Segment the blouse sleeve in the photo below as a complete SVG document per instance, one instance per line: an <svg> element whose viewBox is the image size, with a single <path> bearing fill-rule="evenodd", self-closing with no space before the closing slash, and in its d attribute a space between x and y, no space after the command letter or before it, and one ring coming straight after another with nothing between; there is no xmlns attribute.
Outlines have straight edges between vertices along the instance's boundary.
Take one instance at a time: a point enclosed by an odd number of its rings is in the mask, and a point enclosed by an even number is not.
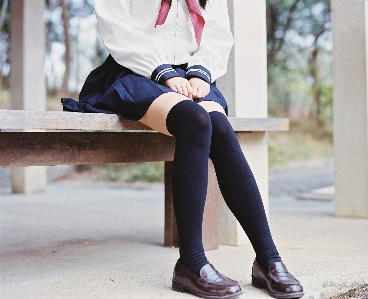
<svg viewBox="0 0 368 299"><path fill-rule="evenodd" d="M167 61L166 52L156 41L145 33L141 31L134 29L134 21L130 13L130 0L95 0L95 9L101 38L105 46L117 63L132 70L135 73L154 80L159 83L163 84L168 78L179 76Z"/></svg>
<svg viewBox="0 0 368 299"><path fill-rule="evenodd" d="M197 50L190 58L188 62L187 74L186 78L194 77L198 77L209 83L213 82L226 73L229 56L234 42L230 27L227 4L227 0L209 0L205 10L203 10L203 16L205 20L205 25L203 30L201 43L199 48Z"/></svg>

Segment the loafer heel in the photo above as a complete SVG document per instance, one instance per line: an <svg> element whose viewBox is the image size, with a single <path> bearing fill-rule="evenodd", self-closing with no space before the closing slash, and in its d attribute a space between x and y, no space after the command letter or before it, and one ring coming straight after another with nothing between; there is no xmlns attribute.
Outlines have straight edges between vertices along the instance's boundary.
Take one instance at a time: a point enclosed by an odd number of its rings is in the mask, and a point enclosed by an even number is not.
<svg viewBox="0 0 368 299"><path fill-rule="evenodd" d="M262 288L266 288L266 285L260 280L253 276L252 277L252 286L260 289Z"/></svg>
<svg viewBox="0 0 368 299"><path fill-rule="evenodd" d="M184 287L181 284L174 280L172 280L172 290L179 292L180 292L184 293L185 291Z"/></svg>

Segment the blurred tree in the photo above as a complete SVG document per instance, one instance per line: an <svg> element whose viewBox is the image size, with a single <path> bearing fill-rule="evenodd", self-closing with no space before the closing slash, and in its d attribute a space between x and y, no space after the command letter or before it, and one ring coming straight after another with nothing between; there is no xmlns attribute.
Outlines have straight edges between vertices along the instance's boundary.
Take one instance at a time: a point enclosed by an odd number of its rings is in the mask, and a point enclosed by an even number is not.
<svg viewBox="0 0 368 299"><path fill-rule="evenodd" d="M0 20L0 26L2 29L2 27L5 22L8 10L8 0L1 0L0 5L1 3Z"/></svg>
<svg viewBox="0 0 368 299"><path fill-rule="evenodd" d="M60 97L69 97L70 95L68 86L70 74L71 60L71 38L69 32L69 9L67 5L66 0L60 0L60 4L62 9L62 21L64 32L65 57L65 71L63 79L62 85L58 93L59 98Z"/></svg>
<svg viewBox="0 0 368 299"><path fill-rule="evenodd" d="M46 0L46 10L45 17L47 41L46 46L46 51L47 55L51 55L53 43L60 43L64 45L65 49L64 60L65 70L61 86L57 93L60 96L66 97L70 94L68 86L71 73L71 66L73 63L77 65L76 68L78 69L79 58L78 51L78 47L74 45L78 44L79 25L79 21L75 22L72 22L73 19L85 18L94 13L93 0Z"/></svg>
<svg viewBox="0 0 368 299"><path fill-rule="evenodd" d="M282 1L272 0L268 0L267 3L267 47L268 52L267 56L268 62L268 66L272 66L277 63L276 57L279 52L283 49L284 44L286 40L286 34L290 29L293 23L294 18L294 14L297 9L298 5L303 0Z"/></svg>
<svg viewBox="0 0 368 299"><path fill-rule="evenodd" d="M9 9L9 4L8 0L0 0L0 56L0 92L3 88L4 82L4 72L8 74L4 68L7 65L9 65L9 18L10 14Z"/></svg>
<svg viewBox="0 0 368 299"><path fill-rule="evenodd" d="M323 108L322 103L322 86L319 73L318 56L321 51L323 51L324 45L324 41L320 41L325 38L324 34L327 32L331 37L330 3L329 1L323 1L325 2L320 2L318 7L315 6L315 9L310 11L309 19L311 20L311 31L314 33L308 33L314 36L314 38L309 59L309 74L313 80L312 83L312 97L314 105L314 110L313 116L320 128L323 124L324 120L322 116L323 112L322 111Z"/></svg>
<svg viewBox="0 0 368 299"><path fill-rule="evenodd" d="M323 110L326 105L326 101L322 102L322 89L326 91L325 84L330 85L330 79L321 76L331 55L331 44L332 46L330 11L330 2L327 0L267 0L267 9L268 66L270 93L270 101L282 102L278 111L290 111L294 101L307 101L302 97L309 97L310 110L309 114L318 125L322 126L325 120ZM277 110L277 105L270 104L271 109ZM276 84L283 84L283 88L276 88ZM302 89L311 89L307 93ZM284 80L280 80L280 76L284 76Z"/></svg>

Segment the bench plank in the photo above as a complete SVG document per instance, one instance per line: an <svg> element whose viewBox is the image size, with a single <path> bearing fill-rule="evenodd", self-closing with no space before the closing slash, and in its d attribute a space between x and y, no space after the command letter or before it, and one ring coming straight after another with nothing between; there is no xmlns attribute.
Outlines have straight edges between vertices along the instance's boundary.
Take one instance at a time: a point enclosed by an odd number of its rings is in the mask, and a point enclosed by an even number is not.
<svg viewBox="0 0 368 299"><path fill-rule="evenodd" d="M0 109L0 129L3 130L152 130L140 122L125 120L113 114L65 112L59 111L35 111L13 110ZM289 128L289 120L284 118L238 118L230 117L229 119L234 131L287 131Z"/></svg>
<svg viewBox="0 0 368 299"><path fill-rule="evenodd" d="M114 114L65 112L61 111L36 111L14 110L10 110L0 109L0 129L23 130L21 129L28 130L32 129L41 130L152 130L140 122L125 120Z"/></svg>
<svg viewBox="0 0 368 299"><path fill-rule="evenodd" d="M149 132L0 132L0 167L14 167L64 165L95 164L133 162L172 161L175 147L175 138L153 131Z"/></svg>

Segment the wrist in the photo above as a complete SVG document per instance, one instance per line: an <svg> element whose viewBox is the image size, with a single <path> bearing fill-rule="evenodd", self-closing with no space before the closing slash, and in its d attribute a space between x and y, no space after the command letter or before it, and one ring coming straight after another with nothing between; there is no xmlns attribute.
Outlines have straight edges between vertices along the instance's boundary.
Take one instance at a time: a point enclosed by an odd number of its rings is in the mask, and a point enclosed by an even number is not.
<svg viewBox="0 0 368 299"><path fill-rule="evenodd" d="M165 82L169 79L175 77L180 77L180 75L174 70L170 64L163 64L159 66L152 72L151 77L152 80L162 85L165 85Z"/></svg>
<svg viewBox="0 0 368 299"><path fill-rule="evenodd" d="M186 74L185 78L189 80L189 79L194 77L199 78L203 80L209 84L211 83L211 74L209 70L204 67L200 65L195 65L188 67L186 70Z"/></svg>

